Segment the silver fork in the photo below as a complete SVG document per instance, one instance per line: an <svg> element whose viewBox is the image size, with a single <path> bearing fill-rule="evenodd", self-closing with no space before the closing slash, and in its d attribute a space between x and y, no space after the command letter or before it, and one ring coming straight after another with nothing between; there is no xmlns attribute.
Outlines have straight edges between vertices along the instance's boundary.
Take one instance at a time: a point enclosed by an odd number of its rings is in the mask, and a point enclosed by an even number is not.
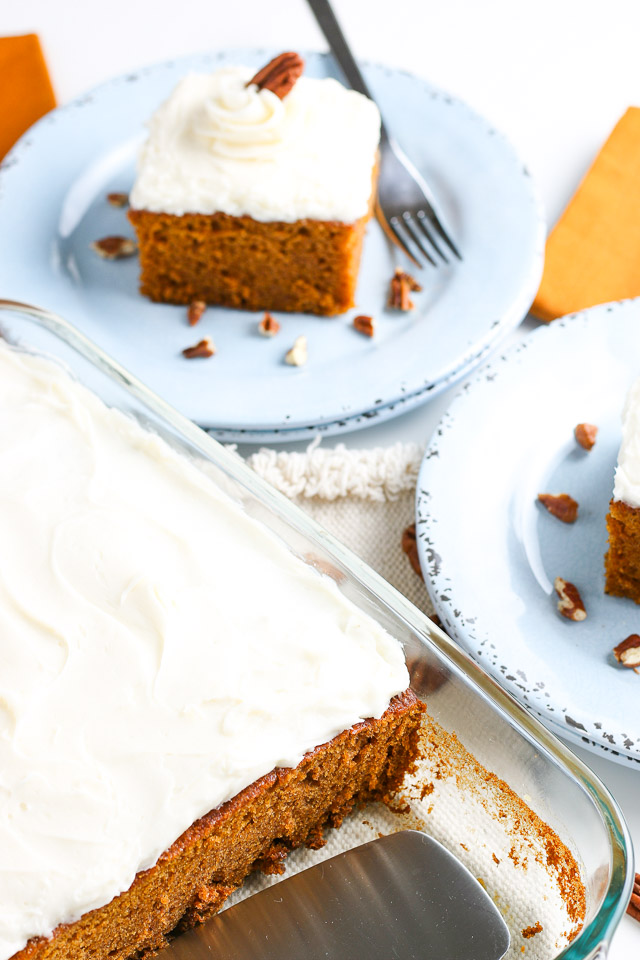
<svg viewBox="0 0 640 960"><path fill-rule="evenodd" d="M384 121L381 125L379 181L376 202L376 216L389 239L403 250L413 263L422 268L420 254L435 267L442 261L448 264L451 251L461 261L461 255L444 223L442 215L437 209L435 198L429 187L386 128ZM351 88L374 100L348 45L328 0L307 0L332 52Z"/></svg>

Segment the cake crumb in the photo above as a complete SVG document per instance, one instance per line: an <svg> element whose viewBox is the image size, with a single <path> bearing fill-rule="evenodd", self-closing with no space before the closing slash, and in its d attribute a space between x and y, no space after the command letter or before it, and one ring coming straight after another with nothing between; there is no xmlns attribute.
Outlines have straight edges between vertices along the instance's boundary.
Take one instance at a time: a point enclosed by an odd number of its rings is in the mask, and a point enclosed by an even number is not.
<svg viewBox="0 0 640 960"><path fill-rule="evenodd" d="M542 932L543 928L542 924L538 921L533 925L525 928L521 931L524 938L527 939L531 938L541 932Z"/></svg>
<svg viewBox="0 0 640 960"><path fill-rule="evenodd" d="M578 444L588 451L592 449L595 444L598 431L598 427L593 424L587 423L580 423L575 428L574 432L575 438Z"/></svg>

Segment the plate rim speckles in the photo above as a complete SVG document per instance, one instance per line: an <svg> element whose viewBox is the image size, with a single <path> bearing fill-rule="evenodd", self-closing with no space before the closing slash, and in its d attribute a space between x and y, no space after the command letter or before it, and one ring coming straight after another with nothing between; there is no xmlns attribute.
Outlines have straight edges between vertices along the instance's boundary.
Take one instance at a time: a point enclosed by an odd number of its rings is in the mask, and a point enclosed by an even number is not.
<svg viewBox="0 0 640 960"><path fill-rule="evenodd" d="M629 683L640 678L615 664L611 648L632 630L628 626L640 612L631 601L603 595L604 516L613 485L613 470L619 442L619 421L628 386L640 370L640 299L603 304L540 326L480 369L454 398L428 444L419 473L416 498L416 528L419 555L430 597L446 631L520 702L560 736L621 763L640 763L640 712L632 706L640 691ZM539 478L558 475L596 487L598 510L586 510L581 530L597 531L597 550L587 556L573 557L581 514L573 528L554 520L534 500ZM557 541L563 563L589 568L598 587L584 600L595 615L579 624L571 624L556 613L552 566ZM578 447L568 424L575 412L588 406L591 416L573 418L598 423L598 408L604 424L616 424L600 431L594 452L601 448L601 466L588 477L596 461ZM500 437L483 459L477 427L482 420ZM482 595L491 576L495 580L491 595ZM460 469L466 454L470 468L466 477ZM544 402L539 398L540 376L544 377ZM517 488L526 472L530 485ZM478 573L478 561L492 573ZM544 657L552 643L555 658Z"/></svg>
<svg viewBox="0 0 640 960"><path fill-rule="evenodd" d="M277 50L240 49L189 55L112 79L44 117L19 142L0 167L0 251L5 267L5 297L37 303L66 317L181 410L223 439L277 440L318 427L325 435L357 429L376 421L380 409L386 419L418 404L466 374L521 321L534 295L541 272L545 230L537 192L529 174L506 139L462 101L403 70L365 63L364 70L377 95L393 104L391 123L401 133L416 117L401 114L406 92L412 94L430 128L429 146L436 169L428 172L454 226L461 228L465 259L463 267L443 267L429 276L430 291L411 317L384 315L380 296L382 336L374 343L349 330L352 312L313 328L310 335L331 340L325 350L321 341L305 370L279 369L271 384L285 383L277 400L266 379L256 400L248 389L256 372L247 360L247 368L225 368L224 339L251 335L230 331L232 324L208 330L218 347L217 357L209 363L184 363L175 345L174 323L165 317L180 308L149 304L113 272L113 264L84 262L86 239L74 246L91 211L61 240L64 206L78 182L89 183L87 172L102 176L100 163L117 178L119 149L131 149L150 113L183 74L231 62L263 62ZM479 216L480 208L469 209L470 199L490 194L498 208L511 210L495 240L495 263L502 263L510 246L518 250L509 290L480 271L482 261L474 251L485 237L465 236L467 219ZM336 349L344 369L339 391L327 397L326 384L332 349ZM327 54L304 53L312 76L338 73ZM469 150L476 159L478 181L459 183ZM160 350L154 355L148 331L153 328L169 344L170 360ZM383 243L374 224L367 242L375 257L382 258ZM263 347L261 357L286 348L284 331ZM367 268L365 255L363 298L380 259ZM258 317L234 312L233 321L245 327ZM448 141L449 130L455 130L465 150ZM358 376L352 377L353 355L344 351L356 351ZM128 185L104 179L106 190ZM185 346L190 342L187 326L179 328ZM107 223L107 214L100 210L94 225ZM126 264L122 269L135 276L138 264ZM461 168L448 175L450 156ZM419 322L423 314L439 335ZM230 312L214 308L218 320ZM356 312L370 312L360 303ZM496 163L479 163L490 156ZM237 397L229 392L238 383Z"/></svg>

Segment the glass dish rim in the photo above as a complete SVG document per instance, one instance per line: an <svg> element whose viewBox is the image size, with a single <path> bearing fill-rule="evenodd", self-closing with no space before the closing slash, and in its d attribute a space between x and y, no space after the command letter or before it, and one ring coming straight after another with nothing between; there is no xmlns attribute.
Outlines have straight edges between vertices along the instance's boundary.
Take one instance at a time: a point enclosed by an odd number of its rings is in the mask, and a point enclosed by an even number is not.
<svg viewBox="0 0 640 960"><path fill-rule="evenodd" d="M53 334L150 409L208 459L212 461L300 532L321 544L388 608L392 610L426 646L433 645L447 660L456 674L462 674L480 696L526 739L536 744L548 760L565 770L586 792L597 809L608 832L612 867L610 880L599 910L574 941L555 956L554 960L587 960L605 955L612 936L625 911L631 895L634 875L633 850L629 831L617 802L597 776L534 716L530 714L423 613L356 555L303 511L256 474L243 460L167 403L61 316L38 306L0 298L0 312L26 315Z"/></svg>

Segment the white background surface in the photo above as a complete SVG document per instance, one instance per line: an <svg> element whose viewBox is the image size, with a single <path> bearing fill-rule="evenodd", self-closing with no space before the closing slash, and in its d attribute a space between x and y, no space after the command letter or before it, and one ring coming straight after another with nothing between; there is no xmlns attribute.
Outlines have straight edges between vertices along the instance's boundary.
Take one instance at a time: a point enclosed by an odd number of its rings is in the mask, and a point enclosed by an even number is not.
<svg viewBox="0 0 640 960"><path fill-rule="evenodd" d="M409 69L466 100L509 136L538 183L549 222L554 223L603 140L628 105L640 105L640 70L638 66L639 0L483 0L335 0L336 10L357 56ZM283 49L325 49L325 44L303 0L134 0L23 0L1 4L0 33L39 32L60 104L114 75L185 53L225 47L267 46ZM410 439L425 443L456 388L421 409L396 420L346 437L348 444L363 447ZM583 750L578 753L607 784L621 804L640 852L640 769L619 766ZM614 939L609 960L633 960L640 955L640 925L626 916Z"/></svg>

